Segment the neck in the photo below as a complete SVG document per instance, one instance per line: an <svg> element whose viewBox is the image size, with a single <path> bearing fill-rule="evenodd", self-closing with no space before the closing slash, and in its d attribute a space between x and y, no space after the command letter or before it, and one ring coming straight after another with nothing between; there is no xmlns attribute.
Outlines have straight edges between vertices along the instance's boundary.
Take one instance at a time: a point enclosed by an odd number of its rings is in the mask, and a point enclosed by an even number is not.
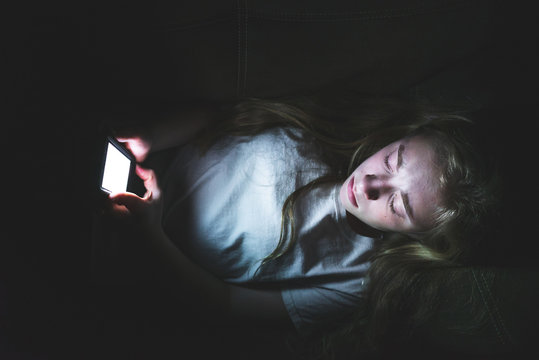
<svg viewBox="0 0 539 360"><path fill-rule="evenodd" d="M352 215L348 212L346 212L347 221L353 231L360 235L369 237L374 238L378 238L382 236L384 232L371 227Z"/></svg>

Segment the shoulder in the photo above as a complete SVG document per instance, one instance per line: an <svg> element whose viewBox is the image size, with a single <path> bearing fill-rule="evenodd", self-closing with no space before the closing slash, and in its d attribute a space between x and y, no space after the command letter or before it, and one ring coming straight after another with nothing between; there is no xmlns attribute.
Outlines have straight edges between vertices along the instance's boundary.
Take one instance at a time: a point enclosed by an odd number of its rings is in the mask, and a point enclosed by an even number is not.
<svg viewBox="0 0 539 360"><path fill-rule="evenodd" d="M319 152L313 138L304 130L292 127L274 127L265 130L255 135L241 136L226 136L219 141L213 149L219 152L240 152L245 156L253 156L251 155L273 158L276 156L281 157L284 153L288 157L319 157Z"/></svg>

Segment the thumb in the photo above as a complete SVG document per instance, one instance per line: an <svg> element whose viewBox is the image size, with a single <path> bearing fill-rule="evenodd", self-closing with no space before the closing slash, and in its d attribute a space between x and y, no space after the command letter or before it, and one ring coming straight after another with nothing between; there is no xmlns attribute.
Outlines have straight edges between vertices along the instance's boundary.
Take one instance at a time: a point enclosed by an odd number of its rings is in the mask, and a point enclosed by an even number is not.
<svg viewBox="0 0 539 360"><path fill-rule="evenodd" d="M146 206L146 201L135 194L126 192L127 193L119 193L110 195L110 199L114 204L121 205L125 206L130 212L135 214L139 214L143 211Z"/></svg>

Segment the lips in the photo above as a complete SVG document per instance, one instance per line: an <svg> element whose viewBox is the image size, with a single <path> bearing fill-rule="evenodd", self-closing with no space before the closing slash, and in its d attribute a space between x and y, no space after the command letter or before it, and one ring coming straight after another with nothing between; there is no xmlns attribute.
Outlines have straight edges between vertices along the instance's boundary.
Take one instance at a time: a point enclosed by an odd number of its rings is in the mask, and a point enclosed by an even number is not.
<svg viewBox="0 0 539 360"><path fill-rule="evenodd" d="M347 188L348 192L348 197L352 205L357 208L358 206L356 198L355 198L353 189L354 183L354 177L351 177Z"/></svg>

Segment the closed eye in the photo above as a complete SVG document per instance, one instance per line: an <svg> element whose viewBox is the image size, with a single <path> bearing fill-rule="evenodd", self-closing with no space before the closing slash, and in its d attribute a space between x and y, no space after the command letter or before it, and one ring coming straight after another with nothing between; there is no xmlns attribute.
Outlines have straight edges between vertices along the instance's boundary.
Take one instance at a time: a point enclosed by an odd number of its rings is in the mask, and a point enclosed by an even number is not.
<svg viewBox="0 0 539 360"><path fill-rule="evenodd" d="M389 204L391 212L397 216L401 218L404 218L404 216L398 213L395 209L394 203L397 196L396 197L396 192L391 198Z"/></svg>
<svg viewBox="0 0 539 360"><path fill-rule="evenodd" d="M396 151L397 153L397 162L396 167L397 171L399 170L403 163L403 153L405 148L402 144L397 148L399 149L394 150L388 154L384 157L384 164L386 168L386 169L389 173L393 173L393 168L391 167L389 159Z"/></svg>
<svg viewBox="0 0 539 360"><path fill-rule="evenodd" d="M393 195L390 201L390 209L393 214L397 214L396 213L394 206L394 203L395 195Z"/></svg>
<svg viewBox="0 0 539 360"><path fill-rule="evenodd" d="M389 162L389 158L393 152L389 154L384 157L384 163L387 170L391 173L393 170L390 165Z"/></svg>

